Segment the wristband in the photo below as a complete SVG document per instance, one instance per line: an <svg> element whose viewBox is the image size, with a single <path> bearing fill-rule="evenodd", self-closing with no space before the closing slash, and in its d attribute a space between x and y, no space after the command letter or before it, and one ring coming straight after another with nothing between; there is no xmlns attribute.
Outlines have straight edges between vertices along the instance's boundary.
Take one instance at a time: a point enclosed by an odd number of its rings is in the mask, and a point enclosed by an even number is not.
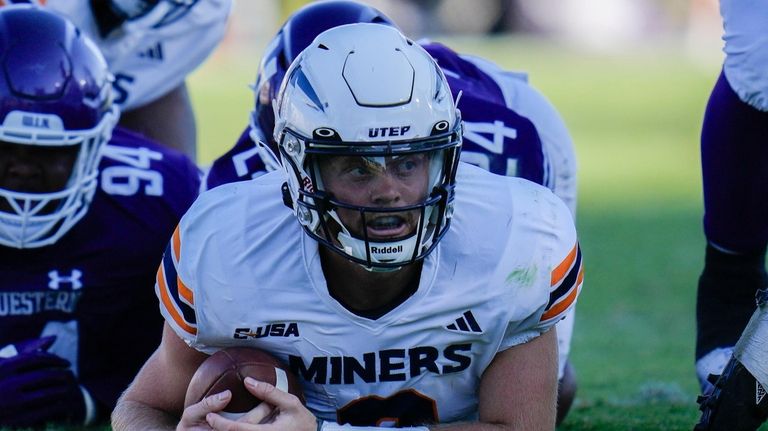
<svg viewBox="0 0 768 431"><path fill-rule="evenodd" d="M334 422L327 422L318 418L317 421L318 426L317 431L390 431L394 428L374 427L365 426L359 427L346 424L344 426ZM413 427L397 428L398 430L405 431L429 431L429 428L423 426L421 427Z"/></svg>

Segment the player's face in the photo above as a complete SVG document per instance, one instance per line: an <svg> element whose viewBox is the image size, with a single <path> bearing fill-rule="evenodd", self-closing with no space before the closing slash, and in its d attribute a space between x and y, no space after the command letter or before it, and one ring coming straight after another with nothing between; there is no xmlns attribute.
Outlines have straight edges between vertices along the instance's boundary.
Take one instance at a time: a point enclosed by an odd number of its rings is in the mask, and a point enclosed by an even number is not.
<svg viewBox="0 0 768 431"><path fill-rule="evenodd" d="M70 177L79 149L79 145L60 147L24 145L10 143L0 141L0 188L16 192L33 193L47 193L59 191L64 189ZM10 211L8 203L3 199L0 203L0 211Z"/></svg>
<svg viewBox="0 0 768 431"><path fill-rule="evenodd" d="M422 203L427 196L429 179L429 157L424 154L411 154L394 157L362 157L344 156L330 157L319 162L320 172L325 189L332 194L338 201L357 206L385 208L397 208ZM403 237L411 234L418 226L420 210L365 214L365 223L368 237L373 240ZM354 236L363 237L363 222L358 211L341 208L336 210L341 220Z"/></svg>

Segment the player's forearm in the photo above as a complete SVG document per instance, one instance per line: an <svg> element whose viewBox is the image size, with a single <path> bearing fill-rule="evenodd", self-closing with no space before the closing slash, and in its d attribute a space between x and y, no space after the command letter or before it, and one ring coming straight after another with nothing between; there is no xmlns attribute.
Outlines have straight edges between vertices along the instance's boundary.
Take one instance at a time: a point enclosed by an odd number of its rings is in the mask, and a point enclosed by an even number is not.
<svg viewBox="0 0 768 431"><path fill-rule="evenodd" d="M117 405L112 414L111 423L113 430L120 431L162 430L175 430L179 420L177 417L139 402L133 401L121 400Z"/></svg>

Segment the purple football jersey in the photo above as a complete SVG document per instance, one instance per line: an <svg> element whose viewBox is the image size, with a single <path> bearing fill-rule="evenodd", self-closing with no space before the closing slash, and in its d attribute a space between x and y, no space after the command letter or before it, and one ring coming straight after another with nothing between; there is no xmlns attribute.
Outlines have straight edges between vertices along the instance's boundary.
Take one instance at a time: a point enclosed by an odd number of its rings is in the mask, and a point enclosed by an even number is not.
<svg viewBox="0 0 768 431"><path fill-rule="evenodd" d="M499 175L516 176L547 186L545 176L547 162L544 156L540 135L531 120L519 114L507 105L500 83L475 65L443 45L436 43L422 45L437 62L447 78L454 100L461 92L458 107L461 112L465 130L461 157L463 161L475 164Z"/></svg>
<svg viewBox="0 0 768 431"><path fill-rule="evenodd" d="M506 102L501 85L497 80L474 64L443 45L435 43L422 45L436 60L446 75L454 100L462 92L458 105L465 125L464 142L461 155L462 160L479 166L496 174L521 177L546 186L551 187L548 174L550 162L546 159L539 133L531 120L519 114ZM250 126L243 133L235 146L213 163L205 181L206 190L225 183L250 179L267 169L255 143L250 136Z"/></svg>
<svg viewBox="0 0 768 431"><path fill-rule="evenodd" d="M209 170L205 178L205 186L206 190L211 189L219 185L239 181L247 180L266 172L267 168L263 159L259 151L259 148L251 137L251 127L249 126L243 132L235 145L226 153L215 160Z"/></svg>
<svg viewBox="0 0 768 431"><path fill-rule="evenodd" d="M184 155L151 142L141 136L118 128L107 146L100 164L99 186L87 214L55 244L33 249L0 248L0 346L43 335L56 335L57 339L50 351L71 361L80 381L104 409L113 408L117 398L159 342L162 330L162 321L154 293L154 278L166 245L180 218L196 197L199 186L198 168Z"/></svg>

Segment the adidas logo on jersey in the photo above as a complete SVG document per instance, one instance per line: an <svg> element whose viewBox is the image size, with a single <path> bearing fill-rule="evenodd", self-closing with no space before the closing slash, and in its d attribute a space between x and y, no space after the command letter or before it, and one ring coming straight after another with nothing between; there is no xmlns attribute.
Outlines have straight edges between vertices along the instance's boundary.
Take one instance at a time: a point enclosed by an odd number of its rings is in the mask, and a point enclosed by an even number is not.
<svg viewBox="0 0 768 431"><path fill-rule="evenodd" d="M138 56L145 59L163 61L163 56L164 58L162 45L159 41L158 43L154 45L139 53Z"/></svg>
<svg viewBox="0 0 768 431"><path fill-rule="evenodd" d="M447 330L458 332L483 333L483 332L473 315L470 309L466 311L452 323L446 326Z"/></svg>

